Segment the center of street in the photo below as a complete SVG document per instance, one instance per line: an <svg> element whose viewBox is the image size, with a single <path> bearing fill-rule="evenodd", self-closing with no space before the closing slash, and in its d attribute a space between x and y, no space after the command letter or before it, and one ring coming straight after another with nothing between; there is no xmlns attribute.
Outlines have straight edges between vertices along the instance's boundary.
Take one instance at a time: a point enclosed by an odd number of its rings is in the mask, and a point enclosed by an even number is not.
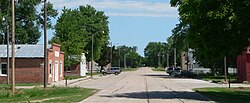
<svg viewBox="0 0 250 103"><path fill-rule="evenodd" d="M85 81L79 82L71 86L78 86L86 88L91 88L101 90L92 96L81 102L86 103L197 103L203 103L201 102L208 103L208 102L215 103L205 97L191 90L193 88L204 87L208 87L221 86L218 84L214 84L199 80L191 79L170 78L165 72L156 72L151 70L150 68L144 67L145 68L140 68L136 71L132 72L124 72L118 75L111 75L103 76L97 79L92 79Z"/></svg>

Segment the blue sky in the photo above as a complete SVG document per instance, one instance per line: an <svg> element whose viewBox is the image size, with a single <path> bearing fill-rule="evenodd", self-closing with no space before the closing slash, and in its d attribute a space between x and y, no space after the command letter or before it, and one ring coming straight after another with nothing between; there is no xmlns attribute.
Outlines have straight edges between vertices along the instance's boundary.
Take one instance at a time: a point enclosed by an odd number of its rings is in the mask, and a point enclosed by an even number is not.
<svg viewBox="0 0 250 103"><path fill-rule="evenodd" d="M109 21L110 37L112 44L117 45L138 46L138 53L143 56L144 49L149 42L156 42L160 41L165 43L167 38L171 35L171 31L175 26L178 22L178 13L176 8L170 7L169 0L47 0L53 3L55 8L60 12L63 7L70 8L74 9L79 7L79 5L84 5L88 4L94 6L97 10L104 11L107 16L109 16ZM54 31L50 30L48 32L48 40L52 37ZM43 43L43 38L41 38L39 43Z"/></svg>

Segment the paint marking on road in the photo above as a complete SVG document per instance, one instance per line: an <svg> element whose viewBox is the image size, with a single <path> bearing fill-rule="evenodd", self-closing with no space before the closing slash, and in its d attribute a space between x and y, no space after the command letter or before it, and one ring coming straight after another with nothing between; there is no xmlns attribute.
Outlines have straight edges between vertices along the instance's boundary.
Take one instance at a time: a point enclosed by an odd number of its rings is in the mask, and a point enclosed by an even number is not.
<svg viewBox="0 0 250 103"><path fill-rule="evenodd" d="M146 90L147 103L150 103L149 97L148 86L146 75L146 71L144 69L144 75L145 73L144 78L144 79Z"/></svg>

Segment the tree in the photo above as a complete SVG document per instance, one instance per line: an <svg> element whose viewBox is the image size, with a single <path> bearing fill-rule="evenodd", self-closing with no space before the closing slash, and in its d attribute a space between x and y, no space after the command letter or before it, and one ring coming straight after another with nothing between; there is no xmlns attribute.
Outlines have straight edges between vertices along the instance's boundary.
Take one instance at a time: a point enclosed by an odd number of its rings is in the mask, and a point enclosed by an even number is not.
<svg viewBox="0 0 250 103"><path fill-rule="evenodd" d="M108 17L106 16L105 15L103 11L98 11L93 7L89 5L85 6L80 6L79 8L75 9L68 9L64 8L63 11L62 15L58 18L57 23L55 27L55 32L54 36L51 41L62 45L61 49L65 52L65 66L67 67L80 61L80 56L84 51L87 55L87 60L89 61L91 60L92 36L94 36L94 60L98 60L99 59L101 55L101 51L108 43L109 36L108 21Z"/></svg>
<svg viewBox="0 0 250 103"><path fill-rule="evenodd" d="M234 0L200 0L192 1L184 0L186 1L180 0L171 0L171 5L177 7L179 12L180 18L180 24L184 24L184 28L177 30L181 32L185 30L184 34L187 41L190 45L190 47L194 48L195 52L195 57L203 66L212 68L212 70L219 68L221 68L221 64L223 63L223 58L225 57L239 55L244 47L245 47L249 44L247 39L250 37L249 34L250 30L247 25L249 22L250 16L245 14L250 11L249 0L236 1Z"/></svg>
<svg viewBox="0 0 250 103"><path fill-rule="evenodd" d="M161 62L163 55L165 56L167 51L169 51L168 49L168 45L166 43L158 42L152 42L148 43L148 44L144 50L144 52L145 58L147 62L146 65L148 66L152 66L156 67L161 66L162 63ZM165 63L166 63L166 59L163 63L164 63L164 66L166 66Z"/></svg>
<svg viewBox="0 0 250 103"><path fill-rule="evenodd" d="M16 3L15 4L15 18L16 26L15 33L16 31L15 43L18 44L36 44L41 35L41 33L38 29L43 28L43 15L42 17L43 9L39 11L36 10L37 6L41 4L43 2L40 0L23 0ZM1 8L0 15L1 21L4 16L10 26L8 27L11 27L11 17L10 12L11 14L10 0L0 0L0 4ZM50 20L56 17L58 13L57 12L54 8L53 10L53 5L50 3L48 3L48 26L49 24L48 29L49 29L53 27ZM7 43L7 39L6 37L7 35L6 30L3 30L3 26L1 22L1 26L2 32L0 35L1 39L0 40L1 45L2 43L6 44Z"/></svg>

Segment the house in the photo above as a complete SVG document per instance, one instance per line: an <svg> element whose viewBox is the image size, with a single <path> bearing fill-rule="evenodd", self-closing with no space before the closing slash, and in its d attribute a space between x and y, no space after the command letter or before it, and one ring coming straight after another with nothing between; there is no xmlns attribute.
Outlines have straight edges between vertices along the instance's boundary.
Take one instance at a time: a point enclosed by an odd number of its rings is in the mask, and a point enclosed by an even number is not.
<svg viewBox="0 0 250 103"><path fill-rule="evenodd" d="M240 54L237 58L237 69L238 67L237 73L237 77L238 81L242 81L240 82L246 81L250 81L250 46L246 48L245 48L241 55Z"/></svg>
<svg viewBox="0 0 250 103"><path fill-rule="evenodd" d="M66 75L83 76L86 76L86 74L88 71L87 70L87 66L85 53L82 53L81 60L78 64L73 65L70 67L70 71L67 72Z"/></svg>
<svg viewBox="0 0 250 103"><path fill-rule="evenodd" d="M44 77L44 45L34 44L25 44L21 45L15 45L15 79L16 83L39 83L39 84L43 83ZM47 49L48 56L47 63L47 77L46 77L48 81L46 82L51 83L57 81L63 80L64 78L64 52L61 52L60 47L60 45L53 43L50 48ZM0 73L0 83L6 83L7 81L7 46L5 45L0 45ZM10 63L11 65L11 48L10 50ZM11 72L11 66L10 64L9 71L10 74ZM10 81L11 79L11 74L10 75Z"/></svg>
<svg viewBox="0 0 250 103"><path fill-rule="evenodd" d="M99 72L100 70L99 64L93 60L93 63L92 72ZM87 65L88 65L87 68L89 74L91 71L91 61L89 61Z"/></svg>
<svg viewBox="0 0 250 103"><path fill-rule="evenodd" d="M197 63L194 57L193 51L194 52L196 52L192 49L188 49L188 52L182 52L181 57L181 64L182 70L188 70L193 72L197 74L203 73L207 73L211 72L211 69L207 68L205 68L199 65L199 63Z"/></svg>

